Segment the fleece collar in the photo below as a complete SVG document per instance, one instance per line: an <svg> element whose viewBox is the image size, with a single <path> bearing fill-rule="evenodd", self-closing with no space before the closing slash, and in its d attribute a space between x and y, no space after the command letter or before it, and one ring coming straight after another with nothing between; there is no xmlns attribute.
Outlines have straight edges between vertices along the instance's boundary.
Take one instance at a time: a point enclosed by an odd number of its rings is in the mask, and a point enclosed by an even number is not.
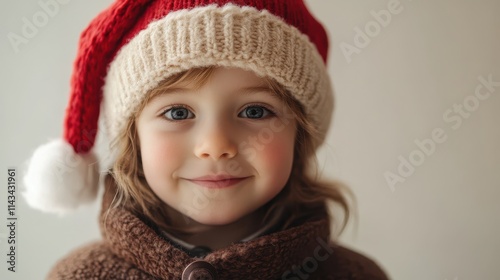
<svg viewBox="0 0 500 280"><path fill-rule="evenodd" d="M180 279L185 268L194 261L201 260L208 262L216 269L220 279L255 279L256 274L261 279L279 279L287 270L291 270L293 266L301 263L315 252L319 246L323 246L326 251L330 233L330 224L327 216L321 219L308 221L298 226L285 230L258 237L249 241L234 243L225 248L213 251L202 258L192 257L163 238L152 228L131 212L124 209L115 208L110 210L106 216L106 211L101 212L100 223L101 231L104 239L113 253L134 266L160 279ZM103 208L107 203L103 201Z"/></svg>

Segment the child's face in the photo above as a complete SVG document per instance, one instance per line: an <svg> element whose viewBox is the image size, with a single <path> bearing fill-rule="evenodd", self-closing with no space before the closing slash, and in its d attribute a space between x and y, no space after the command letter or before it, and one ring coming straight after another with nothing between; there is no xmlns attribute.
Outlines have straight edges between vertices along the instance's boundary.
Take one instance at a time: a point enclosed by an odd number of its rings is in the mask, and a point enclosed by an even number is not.
<svg viewBox="0 0 500 280"><path fill-rule="evenodd" d="M155 194L174 209L200 223L212 225L221 225L231 223L256 210L277 195L284 187L290 175L292 165L296 123L292 113L279 99L273 98L271 93L257 87L266 87L263 79L250 72L234 68L217 68L207 83L197 89L187 84L152 99L145 107L137 119L137 124L142 162L146 180ZM215 189L198 185L190 180L201 176L223 174L235 177L249 177L229 187ZM266 106L274 111L275 115L262 106ZM177 109L170 110L175 104Z"/></svg>

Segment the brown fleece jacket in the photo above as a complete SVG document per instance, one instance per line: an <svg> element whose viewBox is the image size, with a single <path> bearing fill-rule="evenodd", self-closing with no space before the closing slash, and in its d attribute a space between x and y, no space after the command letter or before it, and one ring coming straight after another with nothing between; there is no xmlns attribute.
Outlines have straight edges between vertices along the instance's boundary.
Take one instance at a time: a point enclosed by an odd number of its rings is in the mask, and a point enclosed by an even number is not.
<svg viewBox="0 0 500 280"><path fill-rule="evenodd" d="M285 230L268 234L245 242L234 243L225 248L213 251L202 258L193 258L161 236L152 228L131 212L121 209L112 209L105 220L105 210L100 211L100 228L104 239L76 249L55 264L46 279L197 279L287 279L291 280L312 279L355 279L366 280L389 279L382 269L373 261L361 254L329 241L330 223L328 218L307 221L298 226ZM103 209L107 209L111 201L106 194L103 200ZM186 267L197 260L202 262L195 263L185 270Z"/></svg>

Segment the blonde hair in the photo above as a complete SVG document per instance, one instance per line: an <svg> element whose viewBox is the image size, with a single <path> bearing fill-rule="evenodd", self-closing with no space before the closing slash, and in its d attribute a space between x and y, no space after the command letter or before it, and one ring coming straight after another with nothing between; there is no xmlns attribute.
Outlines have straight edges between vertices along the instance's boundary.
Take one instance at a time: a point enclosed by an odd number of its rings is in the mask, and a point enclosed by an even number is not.
<svg viewBox="0 0 500 280"><path fill-rule="evenodd" d="M286 220L281 223L280 231L299 224L307 217L328 215L330 219L334 219L328 208L328 203L332 203L341 207L344 212L344 217L340 232L342 232L349 219L351 212L351 207L346 195L354 199L353 193L340 181L327 181L318 178L317 169L317 160L313 146L314 138L317 134L313 126L306 117L302 105L292 97L290 93L274 80L265 78L267 84L281 99L287 108L293 112L297 125L296 137L294 147L294 156L291 174L283 190L274 198L265 205L265 214L262 224L266 224L272 213L281 207L287 210ZM170 77L153 90L149 92L137 111L130 119L126 129L114 140L112 145L118 145L119 153L113 167L105 176L106 190L110 187L116 188L115 197L108 210L114 207L123 207L148 220L164 230L184 232L171 226L164 202L153 192L146 182L141 161L136 121L143 108L154 97L167 89L184 82L189 82L196 87L201 87L210 77L216 68L215 66L201 68L194 68ZM315 167L315 175L307 173L313 163Z"/></svg>

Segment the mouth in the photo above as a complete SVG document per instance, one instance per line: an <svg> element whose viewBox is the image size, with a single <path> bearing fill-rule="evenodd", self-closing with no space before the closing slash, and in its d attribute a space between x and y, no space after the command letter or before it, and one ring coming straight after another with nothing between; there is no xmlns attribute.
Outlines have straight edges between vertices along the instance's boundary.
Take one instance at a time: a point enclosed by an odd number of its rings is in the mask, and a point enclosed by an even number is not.
<svg viewBox="0 0 500 280"><path fill-rule="evenodd" d="M219 188L225 188L233 186L251 177L244 177L242 178L229 178L217 180L203 180L197 179L189 180L189 181L194 183L203 187L216 189Z"/></svg>

